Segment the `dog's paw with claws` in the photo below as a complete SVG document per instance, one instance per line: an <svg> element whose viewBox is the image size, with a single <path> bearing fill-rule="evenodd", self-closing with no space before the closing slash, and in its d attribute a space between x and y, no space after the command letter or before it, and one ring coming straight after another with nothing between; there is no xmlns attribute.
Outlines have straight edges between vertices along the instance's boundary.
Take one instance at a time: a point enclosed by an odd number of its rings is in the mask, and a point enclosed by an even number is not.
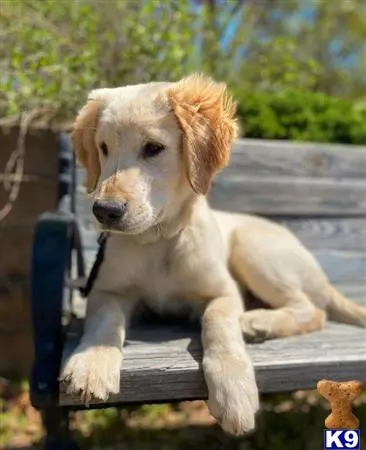
<svg viewBox="0 0 366 450"><path fill-rule="evenodd" d="M67 384L67 394L79 394L84 402L88 404L93 400L99 400L104 401L108 399L109 395L118 393L120 388L120 371L122 360L122 353L117 347L97 346L91 346L86 348L81 345L74 352L66 361L61 374L61 380Z"/></svg>
<svg viewBox="0 0 366 450"><path fill-rule="evenodd" d="M209 393L208 407L211 414L218 422L226 433L239 436L245 434L254 429L255 423L255 414L259 408L259 400L257 387L252 366L245 357L231 355L226 357L205 357L203 363L204 371Z"/></svg>

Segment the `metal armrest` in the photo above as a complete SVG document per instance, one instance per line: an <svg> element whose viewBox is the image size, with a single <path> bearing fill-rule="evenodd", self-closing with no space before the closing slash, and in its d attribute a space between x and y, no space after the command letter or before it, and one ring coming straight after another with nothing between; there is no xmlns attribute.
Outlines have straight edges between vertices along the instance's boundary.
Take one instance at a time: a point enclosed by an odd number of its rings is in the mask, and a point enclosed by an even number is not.
<svg viewBox="0 0 366 450"><path fill-rule="evenodd" d="M80 234L74 216L59 212L42 214L37 223L33 243L31 281L31 305L34 334L35 358L31 379L31 401L33 406L37 408L44 408L54 405L58 394L58 383L62 352L63 340L62 311L65 281L70 263L71 253L77 242L78 254L78 267L79 275L84 276L84 263L82 258Z"/></svg>

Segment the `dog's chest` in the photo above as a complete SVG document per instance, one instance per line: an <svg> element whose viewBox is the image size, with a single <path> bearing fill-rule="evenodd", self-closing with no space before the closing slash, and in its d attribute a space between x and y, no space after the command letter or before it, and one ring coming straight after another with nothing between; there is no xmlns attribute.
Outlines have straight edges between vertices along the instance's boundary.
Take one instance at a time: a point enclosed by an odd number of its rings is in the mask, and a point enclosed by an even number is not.
<svg viewBox="0 0 366 450"><path fill-rule="evenodd" d="M189 271L185 273L182 269L188 259L178 260L173 249L163 249L159 252L152 252L146 256L146 264L143 268L141 275L135 281L137 289L142 300L152 308L158 312L171 312L176 313L186 311L189 306L192 302L192 297L189 292L192 280Z"/></svg>
<svg viewBox="0 0 366 450"><path fill-rule="evenodd" d="M162 242L157 245L137 245L132 241L125 239L111 239L108 243L102 275L104 287L121 293L121 295L131 294L148 303L150 307L160 312L180 312L189 308L199 300L202 295L202 290L199 286L202 280L208 276L207 270L202 270L202 256L193 258L194 250L190 245L178 245L172 245L172 242Z"/></svg>

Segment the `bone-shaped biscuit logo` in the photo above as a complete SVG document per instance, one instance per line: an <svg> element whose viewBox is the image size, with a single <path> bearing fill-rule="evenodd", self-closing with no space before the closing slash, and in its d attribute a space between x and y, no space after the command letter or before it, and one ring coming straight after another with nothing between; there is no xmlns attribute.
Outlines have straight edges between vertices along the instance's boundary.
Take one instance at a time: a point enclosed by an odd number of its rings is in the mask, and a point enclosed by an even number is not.
<svg viewBox="0 0 366 450"><path fill-rule="evenodd" d="M325 426L329 429L355 429L359 428L359 419L352 413L352 402L362 393L365 386L360 382L355 380L346 382L337 382L329 380L322 380L317 383L317 390L324 398L328 400L331 408L331 413L325 420Z"/></svg>

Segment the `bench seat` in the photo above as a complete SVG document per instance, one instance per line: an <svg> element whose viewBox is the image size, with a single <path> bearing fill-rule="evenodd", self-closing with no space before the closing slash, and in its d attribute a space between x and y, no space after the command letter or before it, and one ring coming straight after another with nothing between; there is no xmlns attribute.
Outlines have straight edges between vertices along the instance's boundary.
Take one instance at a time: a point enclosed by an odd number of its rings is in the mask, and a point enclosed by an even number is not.
<svg viewBox="0 0 366 450"><path fill-rule="evenodd" d="M200 364L202 353L199 333L195 330L188 331L178 326L144 326L133 330L128 337L124 349L124 359L121 371L121 388L119 394L111 396L107 404L169 402L178 400L201 399L208 397ZM366 330L342 324L328 323L323 330L305 335L273 340L258 344L248 344L248 350L253 360L259 389L263 393L313 389L321 378L330 378L335 380L364 379L366 375ZM65 385L61 385L59 396L59 405L75 407L81 404L79 396L66 394ZM67 357L77 344L80 337L80 326L79 330L70 334L62 357Z"/></svg>
<svg viewBox="0 0 366 450"><path fill-rule="evenodd" d="M357 147L244 140L238 140L229 168L220 175L214 185L209 200L213 206L228 211L259 214L283 224L294 232L320 263L331 282L346 296L366 306L366 147ZM175 324L142 324L130 331L125 344L123 365L121 369L121 391L105 402L95 403L90 406L103 407L129 403L147 403L206 398L207 394L200 363L202 357L199 330ZM85 408L78 396L66 394L64 385L54 381L58 374L61 356L64 360L79 342L82 330L82 318L85 312L85 300L74 294L74 312L79 318L73 319L64 338L59 316L62 297L59 291L65 288L64 269L67 261L66 248L72 234L66 225L61 226L56 219L51 217L53 232L46 223L40 227L34 243L32 307L36 333L36 351L38 359L32 389L32 402L40 409L52 404L48 393L56 393L56 406L77 409ZM314 389L318 380L324 378L337 380L358 379L366 381L366 330L342 324L328 323L323 330L309 334L247 345L254 364L259 388L262 393L291 391L301 389ZM96 234L91 224L91 206L84 196L81 170L76 187L76 217L83 239L83 253L88 270L92 265L96 251ZM42 276L52 265L59 267L50 280ZM49 297L56 294L55 306L49 305ZM65 316L69 316L68 303L64 302ZM75 288L81 283L74 279L70 284ZM65 198L63 204L65 210L70 199ZM71 218L64 218L65 223L71 223Z"/></svg>

